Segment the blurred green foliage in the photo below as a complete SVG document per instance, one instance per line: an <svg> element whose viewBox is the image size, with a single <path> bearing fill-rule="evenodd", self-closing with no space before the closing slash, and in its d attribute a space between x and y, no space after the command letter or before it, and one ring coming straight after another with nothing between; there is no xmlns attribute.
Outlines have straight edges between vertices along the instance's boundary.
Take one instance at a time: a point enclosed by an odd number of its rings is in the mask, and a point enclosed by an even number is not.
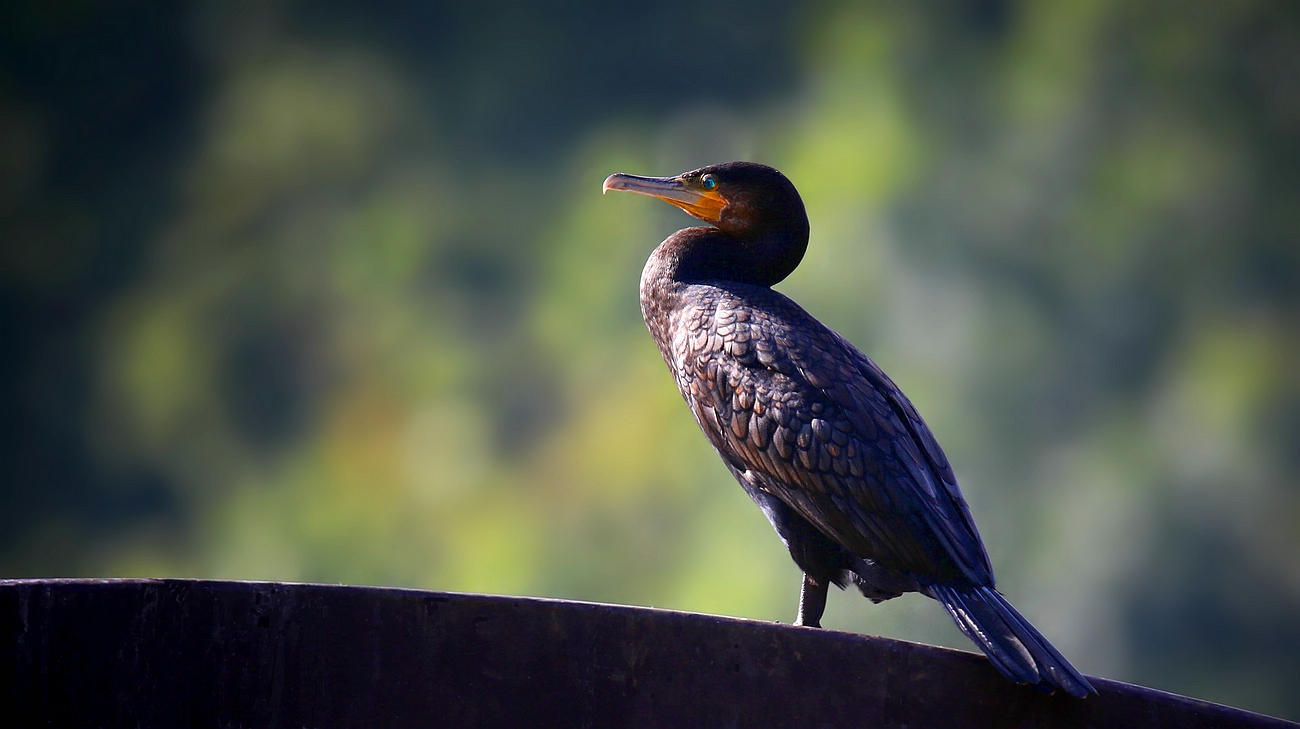
<svg viewBox="0 0 1300 729"><path fill-rule="evenodd" d="M1300 719L1300 132L1300 19L1292 3L981 2L963 2L669 5L661 9L458 3L412 9L386 4L84 4L59 12L19 4L9 11L5 73L0 74L7 408L3 575L143 575L362 583L601 600L785 621L793 617L799 575L776 538L700 436L640 320L636 292L640 267L655 244L689 219L644 199L598 194L607 173L667 174L730 158L751 158L781 167L803 192L814 230L806 262L780 288L874 357L916 402L952 458L1006 592L1082 670ZM969 648L936 604L913 595L880 606L836 594L827 625Z"/></svg>

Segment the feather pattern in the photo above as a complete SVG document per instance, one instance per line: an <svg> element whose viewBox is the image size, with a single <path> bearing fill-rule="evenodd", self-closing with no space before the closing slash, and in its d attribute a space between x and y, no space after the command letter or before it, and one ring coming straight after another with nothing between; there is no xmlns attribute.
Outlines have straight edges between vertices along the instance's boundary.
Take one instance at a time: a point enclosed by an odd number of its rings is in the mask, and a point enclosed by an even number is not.
<svg viewBox="0 0 1300 729"><path fill-rule="evenodd" d="M853 554L896 572L943 580L961 577L979 584L993 584L989 560L946 457L911 403L870 359L781 294L767 288L720 280L686 286L674 316L680 336L673 337L670 364L680 389L709 440L733 469L751 473L753 482L788 505Z"/></svg>

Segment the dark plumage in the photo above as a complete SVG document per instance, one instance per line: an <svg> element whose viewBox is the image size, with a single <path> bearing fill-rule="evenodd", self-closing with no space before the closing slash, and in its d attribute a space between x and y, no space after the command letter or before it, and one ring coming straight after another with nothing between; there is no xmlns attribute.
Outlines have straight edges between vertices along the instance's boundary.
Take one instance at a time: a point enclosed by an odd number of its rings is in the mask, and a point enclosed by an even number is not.
<svg viewBox="0 0 1300 729"><path fill-rule="evenodd" d="M793 272L804 255L809 235L808 218L796 189L778 170L752 163L731 162L664 179L613 174L603 187L657 196L712 224L676 231L653 252L643 271L640 292L643 316L696 420L743 488L763 510L804 574L797 624L818 627L829 585L853 584L874 603L914 590L942 602L961 629L1009 679L1051 692L1059 687L1080 698L1095 690L996 590L989 560L948 461L931 432L903 393L867 356L771 287Z"/></svg>

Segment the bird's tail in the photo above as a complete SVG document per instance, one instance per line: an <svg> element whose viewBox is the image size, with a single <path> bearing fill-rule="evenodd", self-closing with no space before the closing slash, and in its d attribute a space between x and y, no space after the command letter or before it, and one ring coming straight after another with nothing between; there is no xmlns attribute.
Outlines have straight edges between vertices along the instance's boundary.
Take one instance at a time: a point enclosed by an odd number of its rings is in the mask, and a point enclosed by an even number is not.
<svg viewBox="0 0 1300 729"><path fill-rule="evenodd" d="M944 605L960 629L984 652L999 671L1017 683L1033 685L1048 694L1059 688L1080 699L1096 691L1086 678L1080 673L999 593L992 587L962 585L933 585L929 589L933 597Z"/></svg>

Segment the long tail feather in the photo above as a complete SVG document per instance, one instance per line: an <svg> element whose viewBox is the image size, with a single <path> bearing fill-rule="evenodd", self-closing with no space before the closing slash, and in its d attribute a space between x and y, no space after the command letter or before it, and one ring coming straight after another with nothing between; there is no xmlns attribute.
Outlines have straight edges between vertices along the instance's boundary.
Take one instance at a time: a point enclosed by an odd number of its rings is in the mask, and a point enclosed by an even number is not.
<svg viewBox="0 0 1300 729"><path fill-rule="evenodd" d="M1096 691L1085 677L1081 674L999 593L991 587L960 585L935 585L930 587L931 595L943 604L961 630L983 651L998 670L1017 683L1030 684L1049 693L1059 688L1080 699Z"/></svg>

